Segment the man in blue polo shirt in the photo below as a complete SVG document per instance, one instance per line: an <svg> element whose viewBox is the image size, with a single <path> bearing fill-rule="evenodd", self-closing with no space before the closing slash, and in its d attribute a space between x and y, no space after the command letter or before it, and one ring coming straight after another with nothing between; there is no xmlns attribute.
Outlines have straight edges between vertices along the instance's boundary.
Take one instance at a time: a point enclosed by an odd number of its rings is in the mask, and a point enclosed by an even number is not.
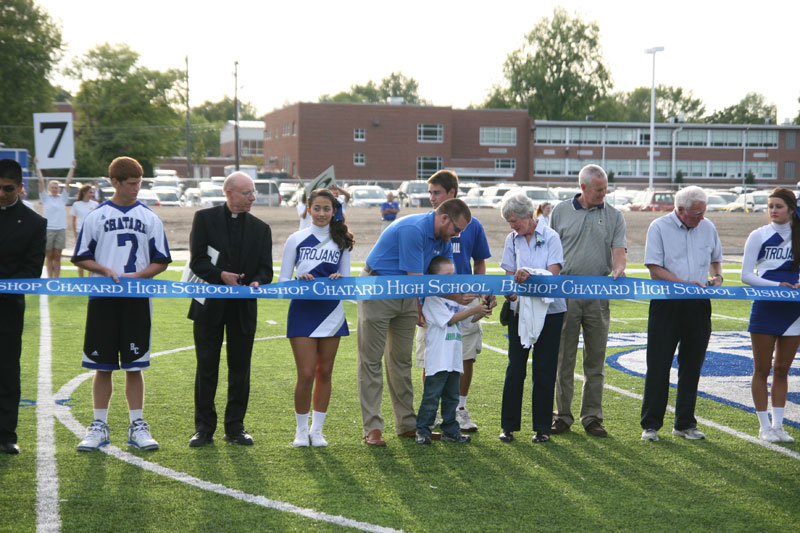
<svg viewBox="0 0 800 533"><path fill-rule="evenodd" d="M385 446L382 434L384 423L380 410L383 390L382 359L385 355L387 367L386 371L394 413L396 431L399 436L416 437L416 426L411 375L411 353L417 316L417 298L358 301L358 388L362 414L363 436L368 445ZM438 256L453 257L450 239L463 231L471 221L471 214L467 205L462 200L452 199L442 203L436 211L425 214L411 215L399 220L384 231L369 254L362 275L419 275L425 273L432 258Z"/></svg>
<svg viewBox="0 0 800 533"><path fill-rule="evenodd" d="M394 201L393 193L390 191L386 194L387 201L381 204L382 227L380 232L382 232L395 220L400 209L398 202Z"/></svg>
<svg viewBox="0 0 800 533"><path fill-rule="evenodd" d="M463 275L477 274L483 276L486 272L486 261L491 254L484 228L479 220L473 217L470 223L461 234L452 238L451 242L456 274ZM462 431L469 432L477 431L478 427L472 420L466 408L467 398L472 380L474 364L482 348L482 330L480 322L467 321L462 324L462 353L464 370L460 379L459 402L456 413L456 417ZM434 210L446 200L457 197L458 192L458 178L455 172L445 169L435 173L427 181L430 200ZM425 327L419 327L416 336L416 366L425 368ZM490 296L488 302L492 308L497 304L494 296ZM461 302L467 305L479 305L480 299L470 302Z"/></svg>

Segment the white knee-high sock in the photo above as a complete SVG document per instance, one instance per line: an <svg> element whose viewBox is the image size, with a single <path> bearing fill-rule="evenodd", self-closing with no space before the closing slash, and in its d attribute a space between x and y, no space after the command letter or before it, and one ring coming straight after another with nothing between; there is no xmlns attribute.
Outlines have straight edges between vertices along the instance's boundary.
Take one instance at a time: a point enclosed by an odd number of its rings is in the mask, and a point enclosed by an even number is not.
<svg viewBox="0 0 800 533"><path fill-rule="evenodd" d="M769 416L767 411L755 411L758 418L761 430L770 429L770 423Z"/></svg>
<svg viewBox="0 0 800 533"><path fill-rule="evenodd" d="M326 416L326 412L319 412L312 409L312 420L311 431L314 432L316 431L321 433L324 422Z"/></svg>
<svg viewBox="0 0 800 533"><path fill-rule="evenodd" d="M295 413L297 425L298 430L307 430L308 424L309 413L301 414Z"/></svg>
<svg viewBox="0 0 800 533"><path fill-rule="evenodd" d="M774 407L773 405L772 412L772 427L776 429L782 428L784 415L784 407Z"/></svg>

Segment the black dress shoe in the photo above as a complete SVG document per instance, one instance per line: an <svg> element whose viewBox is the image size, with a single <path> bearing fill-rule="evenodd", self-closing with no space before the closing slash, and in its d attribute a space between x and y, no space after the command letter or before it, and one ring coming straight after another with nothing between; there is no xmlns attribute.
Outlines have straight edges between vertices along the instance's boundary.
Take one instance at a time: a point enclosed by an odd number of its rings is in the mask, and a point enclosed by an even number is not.
<svg viewBox="0 0 800 533"><path fill-rule="evenodd" d="M196 432L191 438L189 442L189 447L201 447L213 443L213 434L208 432L204 432Z"/></svg>
<svg viewBox="0 0 800 533"><path fill-rule="evenodd" d="M3 453L12 454L19 454L20 450L19 446L15 443L9 442L0 443L0 449Z"/></svg>
<svg viewBox="0 0 800 533"><path fill-rule="evenodd" d="M549 434L545 434L540 432L537 432L535 436L532 439L532 443L543 443L547 442L551 439L550 438Z"/></svg>
<svg viewBox="0 0 800 533"><path fill-rule="evenodd" d="M238 432L233 434L226 434L223 439L227 442L243 445L253 445L254 443L252 436L243 429Z"/></svg>

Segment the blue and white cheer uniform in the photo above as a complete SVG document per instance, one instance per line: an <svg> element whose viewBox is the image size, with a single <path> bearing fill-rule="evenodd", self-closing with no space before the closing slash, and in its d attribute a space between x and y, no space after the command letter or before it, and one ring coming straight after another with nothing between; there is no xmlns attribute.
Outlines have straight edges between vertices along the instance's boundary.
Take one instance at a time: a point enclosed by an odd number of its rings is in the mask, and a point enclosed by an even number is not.
<svg viewBox="0 0 800 533"><path fill-rule="evenodd" d="M771 223L753 231L746 241L742 266L742 281L750 285L759 286L778 286L781 282L798 283L798 270L792 270L793 255L790 223L782 224ZM793 336L800 335L800 302L758 301L753 302L748 332L785 336Z"/></svg>
<svg viewBox="0 0 800 533"><path fill-rule="evenodd" d="M337 271L344 276L350 276L350 250L340 250L331 238L329 226L320 227L314 224L291 235L285 245L279 281L290 281L294 270L297 276L310 272L315 278L326 278ZM329 337L349 335L343 304L340 300L305 300L293 299L290 304L287 322L287 337Z"/></svg>

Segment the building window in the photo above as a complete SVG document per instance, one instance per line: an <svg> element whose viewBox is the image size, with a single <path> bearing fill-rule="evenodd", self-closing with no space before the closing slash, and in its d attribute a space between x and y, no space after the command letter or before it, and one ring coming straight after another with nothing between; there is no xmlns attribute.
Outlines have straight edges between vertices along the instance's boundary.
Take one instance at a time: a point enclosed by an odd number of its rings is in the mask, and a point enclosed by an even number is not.
<svg viewBox="0 0 800 533"><path fill-rule="evenodd" d="M792 150L796 148L796 131L785 131L785 149L789 149Z"/></svg>
<svg viewBox="0 0 800 533"><path fill-rule="evenodd" d="M417 180L426 180L433 174L442 168L442 158L437 156L422 156L417 158Z"/></svg>
<svg viewBox="0 0 800 533"><path fill-rule="evenodd" d="M778 131L760 130L751 130L746 132L746 143L748 147L777 147L778 143Z"/></svg>
<svg viewBox="0 0 800 533"><path fill-rule="evenodd" d="M516 128L510 127L480 127L480 145L512 146L516 146L517 142L517 132Z"/></svg>
<svg viewBox="0 0 800 533"><path fill-rule="evenodd" d="M240 149L241 155L247 157L258 156L263 155L263 141L259 140L246 140L242 139L244 140L240 140Z"/></svg>
<svg viewBox="0 0 800 533"><path fill-rule="evenodd" d="M537 127L535 130L535 142L539 144L566 144L566 128L560 127Z"/></svg>
<svg viewBox="0 0 800 533"><path fill-rule="evenodd" d="M636 169L636 160L607 160L605 170L608 172L614 172L614 177L630 177L635 175Z"/></svg>
<svg viewBox="0 0 800 533"><path fill-rule="evenodd" d="M596 160L567 159L567 174L571 176L578 176L580 171L583 167L587 165L592 164L600 165L602 161Z"/></svg>
<svg viewBox="0 0 800 533"><path fill-rule="evenodd" d="M353 164L356 166L365 166L365 154L362 152L355 152L353 155Z"/></svg>
<svg viewBox="0 0 800 533"><path fill-rule="evenodd" d="M417 142L434 142L439 143L443 142L443 124L417 124Z"/></svg>
<svg viewBox="0 0 800 533"><path fill-rule="evenodd" d="M706 177L707 171L707 161L676 161L676 171L682 171L685 177Z"/></svg>
<svg viewBox="0 0 800 533"><path fill-rule="evenodd" d="M495 169L509 169L516 170L516 159L495 159Z"/></svg>
<svg viewBox="0 0 800 533"><path fill-rule="evenodd" d="M696 129L684 129L678 133L676 141L677 145L682 146L706 146L708 139L708 130Z"/></svg>
<svg viewBox="0 0 800 533"><path fill-rule="evenodd" d="M292 124L292 135L295 136L297 135L297 126L295 121L293 121Z"/></svg>
<svg viewBox="0 0 800 533"><path fill-rule="evenodd" d="M791 180L795 179L795 161L784 161L784 179Z"/></svg>
<svg viewBox="0 0 800 533"><path fill-rule="evenodd" d="M671 136L672 130L662 129L655 129L655 140L654 144L658 146L670 146L672 141ZM649 146L650 142L650 129L642 129L639 134L640 144L642 146Z"/></svg>
<svg viewBox="0 0 800 533"><path fill-rule="evenodd" d="M756 178L761 179L777 179L777 162L757 162L747 161L746 166L748 171L752 171ZM741 163L739 163L740 167L741 169Z"/></svg>
<svg viewBox="0 0 800 533"><path fill-rule="evenodd" d="M270 140L272 136L272 130L268 128L264 130L265 141L266 140Z"/></svg>
<svg viewBox="0 0 800 533"><path fill-rule="evenodd" d="M547 159L537 158L534 162L534 175L565 175L565 159Z"/></svg>
<svg viewBox="0 0 800 533"><path fill-rule="evenodd" d="M608 128L606 131L606 144L611 145L636 145L637 130L634 128Z"/></svg>
<svg viewBox="0 0 800 533"><path fill-rule="evenodd" d="M569 128L569 137L568 144L601 144L601 139L602 129L597 127L586 127L584 128Z"/></svg>
<svg viewBox="0 0 800 533"><path fill-rule="evenodd" d="M292 176L296 176L297 175L296 168L296 163L293 162L292 165Z"/></svg>
<svg viewBox="0 0 800 533"><path fill-rule="evenodd" d="M711 161L709 167L709 177L718 178L741 178L741 173L742 163L739 161ZM756 163L750 163L751 167Z"/></svg>
<svg viewBox="0 0 800 533"><path fill-rule="evenodd" d="M364 128L355 128L354 131L353 136L353 140L359 142L364 142L366 138L366 132Z"/></svg>
<svg viewBox="0 0 800 533"><path fill-rule="evenodd" d="M742 138L743 130L711 130L711 146L731 146L738 147L742 146Z"/></svg>

